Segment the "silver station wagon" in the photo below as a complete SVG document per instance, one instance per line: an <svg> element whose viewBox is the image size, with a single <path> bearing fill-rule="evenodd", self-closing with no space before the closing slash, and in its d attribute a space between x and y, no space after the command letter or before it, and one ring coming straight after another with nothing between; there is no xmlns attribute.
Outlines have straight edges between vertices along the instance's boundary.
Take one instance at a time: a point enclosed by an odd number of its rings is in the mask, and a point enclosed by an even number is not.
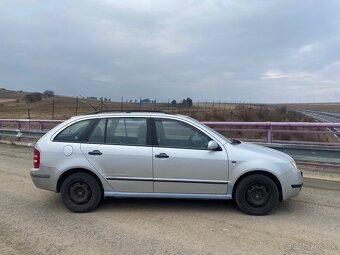
<svg viewBox="0 0 340 255"><path fill-rule="evenodd" d="M96 208L105 197L138 197L161 198L212 199L234 199L241 210L247 214L258 215L266 214L276 207L278 202L296 196L300 191L303 183L302 172L298 170L294 161L291 157L281 152L257 145L227 138L196 120L186 116L161 112L132 112L107 112L73 117L47 132L37 143L34 150L34 168L29 171L34 184L39 188L61 193L62 201L67 208L74 212L88 212Z"/></svg>

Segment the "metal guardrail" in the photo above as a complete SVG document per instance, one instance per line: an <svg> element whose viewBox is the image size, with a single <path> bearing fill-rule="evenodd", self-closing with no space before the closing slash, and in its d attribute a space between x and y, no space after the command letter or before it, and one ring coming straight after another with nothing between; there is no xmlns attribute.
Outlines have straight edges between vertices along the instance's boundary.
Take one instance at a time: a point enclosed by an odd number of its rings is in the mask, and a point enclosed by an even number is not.
<svg viewBox="0 0 340 255"><path fill-rule="evenodd" d="M289 140L274 140L274 134L318 134L322 135L333 134L340 134L340 132L336 130L331 130L329 129L340 128L340 123L295 122L202 122L220 132L231 132L254 133L260 133L264 134L265 138L257 139L242 139L245 140L255 142L277 143L284 144L300 144L323 145L329 145L340 146L340 142L299 141ZM62 120L46 120L24 119L0 119L0 129L10 128L22 131L40 130L41 131L48 130L53 127L64 121ZM315 128L321 129L323 130L315 130Z"/></svg>
<svg viewBox="0 0 340 255"><path fill-rule="evenodd" d="M26 130L30 130L32 126L36 127L37 126L35 129L42 131L44 130L48 130L53 127L60 123L61 123L65 120L49 120L29 119L0 119L0 129L8 127L14 127L18 130L24 129Z"/></svg>
<svg viewBox="0 0 340 255"><path fill-rule="evenodd" d="M340 142L329 142L307 141L285 140L277 140L273 139L273 134L320 134L325 135L329 134L332 135L336 134L340 134L340 132L336 130L330 130L330 128L340 128L340 123L325 123L303 122L202 122L205 124L213 128L217 131L222 132L232 132L255 133L264 133L266 137L263 139L242 139L245 140L255 142L277 143L286 144L302 144L319 145L340 146ZM325 130L315 130L315 128L321 129ZM289 129L281 129L283 128L291 128Z"/></svg>
<svg viewBox="0 0 340 255"><path fill-rule="evenodd" d="M266 139L242 139L242 140L254 142L286 153L290 155L298 161L311 162L327 162L330 167L340 168L340 143L326 142L294 141L287 140L285 141L273 139L273 134L278 133L311 134L332 134L340 132L326 130L311 130L308 128L340 128L340 123L320 123L298 122L202 122L218 131L227 132L251 132L266 133ZM0 136L13 137L17 139L26 138L37 139L47 132L46 131L64 121L62 120L39 120L17 119L0 119ZM299 129L281 129L284 127L301 128ZM311 164L320 165L319 163L309 163Z"/></svg>

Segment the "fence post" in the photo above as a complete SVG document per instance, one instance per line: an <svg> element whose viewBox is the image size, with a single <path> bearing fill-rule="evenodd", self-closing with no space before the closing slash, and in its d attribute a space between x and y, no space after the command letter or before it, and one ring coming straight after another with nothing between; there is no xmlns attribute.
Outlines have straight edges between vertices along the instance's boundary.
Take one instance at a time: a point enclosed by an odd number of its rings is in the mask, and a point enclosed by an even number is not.
<svg viewBox="0 0 340 255"><path fill-rule="evenodd" d="M272 143L272 130L273 132L271 122L268 122L267 131L267 141L268 143Z"/></svg>
<svg viewBox="0 0 340 255"><path fill-rule="evenodd" d="M52 119L54 119L54 99L52 102Z"/></svg>
<svg viewBox="0 0 340 255"><path fill-rule="evenodd" d="M77 95L76 102L76 117L78 113L78 100L79 100Z"/></svg>
<svg viewBox="0 0 340 255"><path fill-rule="evenodd" d="M124 99L122 95L121 102L121 112L123 109L123 99Z"/></svg>

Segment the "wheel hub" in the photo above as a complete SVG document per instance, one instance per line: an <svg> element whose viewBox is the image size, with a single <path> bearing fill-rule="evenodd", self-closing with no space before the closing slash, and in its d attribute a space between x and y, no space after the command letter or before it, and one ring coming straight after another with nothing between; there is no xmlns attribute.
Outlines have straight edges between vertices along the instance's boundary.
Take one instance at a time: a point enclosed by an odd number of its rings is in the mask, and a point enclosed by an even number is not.
<svg viewBox="0 0 340 255"><path fill-rule="evenodd" d="M90 188L89 185L83 182L74 182L70 187L69 192L70 198L74 203L79 204L84 204L88 202L90 200L92 193Z"/></svg>
<svg viewBox="0 0 340 255"><path fill-rule="evenodd" d="M252 184L247 190L246 195L246 199L249 204L254 207L260 207L266 205L269 199L269 193L267 187L261 184Z"/></svg>

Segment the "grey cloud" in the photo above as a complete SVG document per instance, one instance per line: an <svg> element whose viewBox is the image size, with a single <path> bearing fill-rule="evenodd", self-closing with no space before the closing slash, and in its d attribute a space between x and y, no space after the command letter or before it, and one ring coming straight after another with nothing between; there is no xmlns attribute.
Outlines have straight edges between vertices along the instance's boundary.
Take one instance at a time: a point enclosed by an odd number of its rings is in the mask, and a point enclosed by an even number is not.
<svg viewBox="0 0 340 255"><path fill-rule="evenodd" d="M149 97L167 101L168 97L178 99L189 96L197 100L276 102L313 101L340 101L340 74L339 70L340 52L340 34L339 1L239 1L235 0L215 1L121 1L106 0L44 1L33 0L23 1L15 0L0 3L0 86L9 88L41 91L45 89L53 89L59 94L108 96L118 100L123 96L127 98Z"/></svg>

